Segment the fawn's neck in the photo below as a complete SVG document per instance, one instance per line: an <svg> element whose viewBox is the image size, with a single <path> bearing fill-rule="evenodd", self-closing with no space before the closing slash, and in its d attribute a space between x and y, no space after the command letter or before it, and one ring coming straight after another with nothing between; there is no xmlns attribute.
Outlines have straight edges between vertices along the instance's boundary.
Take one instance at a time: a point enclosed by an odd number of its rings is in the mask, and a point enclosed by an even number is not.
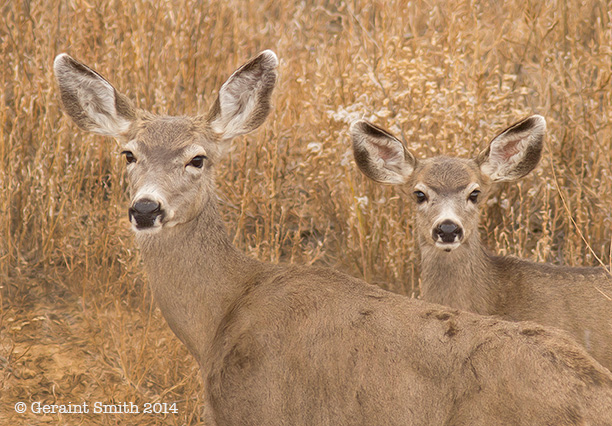
<svg viewBox="0 0 612 426"><path fill-rule="evenodd" d="M478 235L474 234L454 250L450 252L443 251L428 243L421 242L420 246L421 254L421 261L422 295L424 300L485 315L493 313L498 301L498 293L496 289L498 283L497 274L491 258L481 245Z"/></svg>
<svg viewBox="0 0 612 426"><path fill-rule="evenodd" d="M187 223L164 229L155 234L137 234L137 241L140 246L147 274L153 293L162 313L173 331L192 353L202 366L208 358L208 352L215 334L225 315L235 301L244 291L247 282L252 281L257 273L264 265L238 251L231 243L218 213L216 201L212 200L202 211L197 218Z"/></svg>

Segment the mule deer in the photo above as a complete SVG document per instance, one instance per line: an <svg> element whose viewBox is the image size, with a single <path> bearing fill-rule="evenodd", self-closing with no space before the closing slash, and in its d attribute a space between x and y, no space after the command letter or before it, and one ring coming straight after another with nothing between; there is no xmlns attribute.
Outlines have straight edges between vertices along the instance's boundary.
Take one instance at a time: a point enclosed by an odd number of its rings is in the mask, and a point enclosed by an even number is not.
<svg viewBox="0 0 612 426"><path fill-rule="evenodd" d="M424 300L486 315L497 315L505 319L515 321L528 320L565 329L602 364L612 371L612 279L610 273L603 268L564 267L532 262L511 256L493 256L482 247L478 234L479 206L486 197L493 183L520 179L534 169L540 160L546 123L542 116L533 115L509 127L494 138L486 149L473 159L465 159L442 156L419 160L396 138L388 132L363 120L352 123L351 130L355 158L358 166L365 175L378 182L390 184L405 184L413 193L416 237L421 251L422 283L422 296Z"/></svg>
<svg viewBox="0 0 612 426"><path fill-rule="evenodd" d="M54 67L65 110L81 129L115 137L123 147L131 196L129 216L155 298L170 327L198 361L205 384L205 416L207 424L284 425L382 425L582 424L603 424L612 418L612 375L563 334L532 324L514 324L447 309L397 295L330 269L269 264L246 257L231 244L218 213L214 173L231 138L256 129L269 114L271 93L276 81L277 57L267 50L237 70L220 88L218 98L206 116L161 117L138 109L94 71L63 53L55 59Z"/></svg>

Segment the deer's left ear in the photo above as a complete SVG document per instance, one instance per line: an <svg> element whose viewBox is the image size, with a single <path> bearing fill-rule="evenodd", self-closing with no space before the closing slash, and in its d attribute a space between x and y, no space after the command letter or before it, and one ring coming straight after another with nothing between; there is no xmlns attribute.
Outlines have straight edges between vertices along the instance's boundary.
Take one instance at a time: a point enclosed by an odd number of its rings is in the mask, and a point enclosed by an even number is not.
<svg viewBox="0 0 612 426"><path fill-rule="evenodd" d="M540 161L546 129L546 121L541 115L534 115L514 124L502 132L492 140L488 148L479 154L476 160L483 174L495 182L512 181L520 179L533 170Z"/></svg>
<svg viewBox="0 0 612 426"><path fill-rule="evenodd" d="M270 99L277 77L277 68L279 63L276 54L270 50L266 50L236 70L222 86L217 99L210 111L208 117L208 121L213 131L221 136L222 140L230 140L237 136L247 133L259 127L265 120L271 110Z"/></svg>

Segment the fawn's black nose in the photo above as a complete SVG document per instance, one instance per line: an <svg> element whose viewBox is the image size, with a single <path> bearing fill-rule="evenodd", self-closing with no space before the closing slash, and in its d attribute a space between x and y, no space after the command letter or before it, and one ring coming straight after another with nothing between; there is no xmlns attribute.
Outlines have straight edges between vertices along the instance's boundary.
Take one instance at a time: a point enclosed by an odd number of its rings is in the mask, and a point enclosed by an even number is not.
<svg viewBox="0 0 612 426"><path fill-rule="evenodd" d="M463 235L463 231L461 227L453 222L449 220L445 220L438 225L434 230L432 236L435 242L439 240L444 243L453 243L460 240Z"/></svg>
<svg viewBox="0 0 612 426"><path fill-rule="evenodd" d="M138 228L148 228L154 226L157 217L162 216L161 203L145 198L137 201L129 208L129 218L131 222L135 222L135 226Z"/></svg>

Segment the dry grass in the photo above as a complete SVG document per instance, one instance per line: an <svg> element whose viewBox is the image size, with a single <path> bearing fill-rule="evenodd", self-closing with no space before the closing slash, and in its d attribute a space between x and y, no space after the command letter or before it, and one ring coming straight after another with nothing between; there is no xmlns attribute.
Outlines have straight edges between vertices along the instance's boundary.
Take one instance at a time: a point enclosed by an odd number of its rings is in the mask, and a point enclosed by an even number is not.
<svg viewBox="0 0 612 426"><path fill-rule="evenodd" d="M260 50L271 48L281 57L280 80L275 96L275 110L261 131L238 140L218 176L224 218L237 246L261 260L327 264L408 295L418 294L418 266L410 212L400 189L379 187L363 178L353 164L347 133L348 120L364 116L402 135L418 155L477 152L498 129L534 111L548 118L549 134L543 165L518 185L500 186L484 213L483 234L491 248L537 260L576 265L610 264L612 229L612 3L603 1L411 1L252 1L30 1L4 2L0 27L0 257L0 418L7 424L199 424L201 384L194 361L170 331L151 299L127 222L123 165L112 141L82 133L61 112L51 69L55 54L65 51L95 67L140 106L161 113L179 114L205 111L219 86L235 67ZM17 415L12 408L16 401L54 403L178 402L178 415Z"/></svg>

